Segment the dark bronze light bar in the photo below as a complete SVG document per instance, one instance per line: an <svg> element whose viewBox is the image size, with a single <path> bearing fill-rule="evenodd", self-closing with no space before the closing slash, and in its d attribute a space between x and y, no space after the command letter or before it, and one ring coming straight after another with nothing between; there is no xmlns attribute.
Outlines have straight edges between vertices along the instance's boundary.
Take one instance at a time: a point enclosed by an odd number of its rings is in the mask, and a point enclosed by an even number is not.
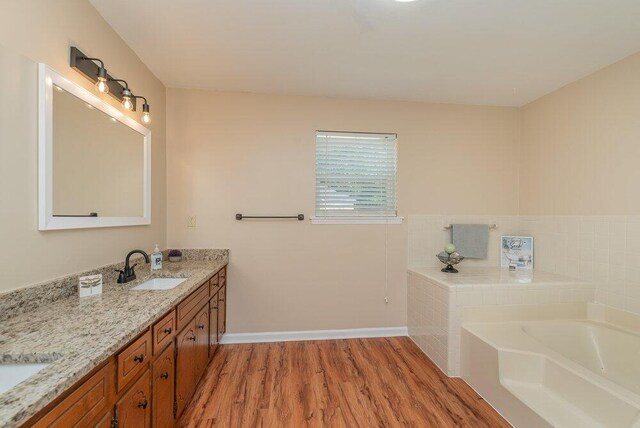
<svg viewBox="0 0 640 428"><path fill-rule="evenodd" d="M116 79L107 73L103 62L98 58L92 58L86 55L73 45L70 49L70 54L69 63L71 67L79 72L94 83L99 82L98 78L105 79L108 87L108 93L121 102L125 101L124 95L131 95L128 85L124 86L119 82L125 82L120 79ZM136 99L130 96L130 101L132 105L131 111L136 111ZM96 64L98 61L100 65Z"/></svg>

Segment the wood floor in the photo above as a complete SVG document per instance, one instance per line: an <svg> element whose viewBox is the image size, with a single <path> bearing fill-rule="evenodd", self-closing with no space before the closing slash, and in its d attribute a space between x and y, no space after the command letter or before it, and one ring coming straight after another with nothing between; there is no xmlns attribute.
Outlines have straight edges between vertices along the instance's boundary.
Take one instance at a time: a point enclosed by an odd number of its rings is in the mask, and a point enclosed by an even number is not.
<svg viewBox="0 0 640 428"><path fill-rule="evenodd" d="M206 427L213 426L236 427L391 427L402 426L425 427L509 427L508 423L503 419L462 380L445 377L408 337L359 339L234 345L225 345L218 350L191 403L177 425L183 427Z"/></svg>

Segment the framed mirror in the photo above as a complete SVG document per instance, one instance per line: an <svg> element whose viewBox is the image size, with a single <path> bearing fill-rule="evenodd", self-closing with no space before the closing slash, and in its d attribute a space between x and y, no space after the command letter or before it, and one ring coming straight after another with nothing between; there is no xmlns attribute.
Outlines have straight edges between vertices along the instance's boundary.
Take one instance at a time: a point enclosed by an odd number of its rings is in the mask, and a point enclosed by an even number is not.
<svg viewBox="0 0 640 428"><path fill-rule="evenodd" d="M39 230L48 230L145 225L150 224L151 194L151 131L96 95L70 81L44 64L39 64Z"/></svg>

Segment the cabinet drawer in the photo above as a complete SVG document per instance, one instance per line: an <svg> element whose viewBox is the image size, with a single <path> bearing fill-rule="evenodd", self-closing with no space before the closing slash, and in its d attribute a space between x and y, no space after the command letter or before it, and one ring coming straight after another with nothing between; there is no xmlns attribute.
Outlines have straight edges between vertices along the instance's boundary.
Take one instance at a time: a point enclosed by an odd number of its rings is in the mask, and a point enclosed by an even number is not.
<svg viewBox="0 0 640 428"><path fill-rule="evenodd" d="M219 286L221 287L226 284L227 272L227 267L225 266L220 270L218 274L219 278Z"/></svg>
<svg viewBox="0 0 640 428"><path fill-rule="evenodd" d="M34 424L34 427L54 427L87 426L94 420L107 411L112 404L113 406L115 369L113 359L105 366L80 385L69 395L43 417Z"/></svg>
<svg viewBox="0 0 640 428"><path fill-rule="evenodd" d="M127 384L148 367L151 354L151 333L148 329L143 335L130 344L122 351L117 356L117 391L120 392Z"/></svg>
<svg viewBox="0 0 640 428"><path fill-rule="evenodd" d="M209 294L210 296L214 296L217 291L219 287L219 278L218 274L216 274L209 280L210 286L210 290Z"/></svg>
<svg viewBox="0 0 640 428"><path fill-rule="evenodd" d="M209 294L209 284L207 282L203 284L195 291L180 303L177 308L177 324L178 330L180 330L189 323L190 320L196 315L203 305L207 302Z"/></svg>
<svg viewBox="0 0 640 428"><path fill-rule="evenodd" d="M172 341L175 336L177 327L176 322L176 312L174 308L171 312L166 315L160 320L153 324L152 330L153 338L153 354L154 356L158 354Z"/></svg>

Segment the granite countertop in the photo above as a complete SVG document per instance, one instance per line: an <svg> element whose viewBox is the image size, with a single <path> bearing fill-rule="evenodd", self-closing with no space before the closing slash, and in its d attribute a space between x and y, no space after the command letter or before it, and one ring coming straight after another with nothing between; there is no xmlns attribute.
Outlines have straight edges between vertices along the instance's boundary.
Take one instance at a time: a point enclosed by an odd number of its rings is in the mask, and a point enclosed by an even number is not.
<svg viewBox="0 0 640 428"><path fill-rule="evenodd" d="M45 304L36 309L2 321L0 329L0 359L3 364L26 362L50 362L50 365L22 383L0 395L0 426L5 427L17 426L23 423L138 335L200 285L211 275L229 262L226 253L224 259L204 261L165 262L162 270L155 271L153 275L139 267L138 279L126 284L104 283L102 295L80 299L77 295ZM188 279L172 290L130 290L151 277L183 277Z"/></svg>
<svg viewBox="0 0 640 428"><path fill-rule="evenodd" d="M589 285L589 283L582 280L568 277L557 274L536 270L526 270L522 269L515 272L509 272L508 268L494 267L471 267L457 266L459 273L447 273L441 272L441 267L417 266L408 266L408 271L439 283L447 287L458 287L492 285L513 286L525 284L534 285L548 285L557 284L574 285L578 284L583 285Z"/></svg>

